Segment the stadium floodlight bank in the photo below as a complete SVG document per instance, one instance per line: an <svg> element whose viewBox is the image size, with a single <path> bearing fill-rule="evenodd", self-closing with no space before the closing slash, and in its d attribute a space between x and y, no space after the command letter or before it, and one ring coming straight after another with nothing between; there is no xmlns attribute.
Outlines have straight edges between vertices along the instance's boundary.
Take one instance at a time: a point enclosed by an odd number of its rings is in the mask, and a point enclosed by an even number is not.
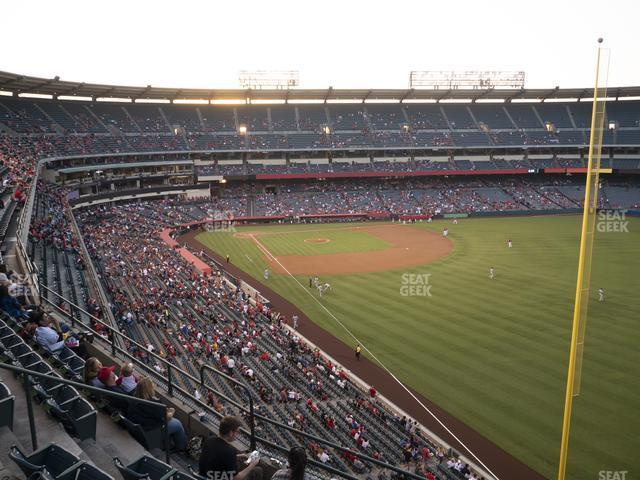
<svg viewBox="0 0 640 480"><path fill-rule="evenodd" d="M479 89L500 88L523 89L525 82L525 71L480 71L476 70L460 71L439 71L411 71L409 83L410 88L457 89Z"/></svg>
<svg viewBox="0 0 640 480"><path fill-rule="evenodd" d="M239 74L239 83L242 88L251 89L268 89L272 88L279 89L286 89L299 86L299 72L294 70L286 71L267 71L265 70L251 71L242 70Z"/></svg>

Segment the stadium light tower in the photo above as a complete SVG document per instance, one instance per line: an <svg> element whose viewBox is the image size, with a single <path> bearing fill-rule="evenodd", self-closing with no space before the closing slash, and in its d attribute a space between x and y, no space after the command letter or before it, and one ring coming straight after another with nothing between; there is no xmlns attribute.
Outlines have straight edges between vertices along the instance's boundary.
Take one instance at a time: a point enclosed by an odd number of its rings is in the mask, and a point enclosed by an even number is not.
<svg viewBox="0 0 640 480"><path fill-rule="evenodd" d="M520 89L524 88L525 80L525 71L484 71L470 70L468 71L411 71L409 81L410 88L456 89L488 89L499 88Z"/></svg>
<svg viewBox="0 0 640 480"><path fill-rule="evenodd" d="M299 86L299 72L294 70L284 71L270 71L264 70L250 71L244 70L239 72L239 82L242 88L247 89L287 89Z"/></svg>

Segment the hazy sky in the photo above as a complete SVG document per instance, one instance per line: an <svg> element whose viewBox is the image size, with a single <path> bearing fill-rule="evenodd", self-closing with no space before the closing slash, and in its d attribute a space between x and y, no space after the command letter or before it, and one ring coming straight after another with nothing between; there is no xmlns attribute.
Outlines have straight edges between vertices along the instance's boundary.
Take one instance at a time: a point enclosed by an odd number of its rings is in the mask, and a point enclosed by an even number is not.
<svg viewBox="0 0 640 480"><path fill-rule="evenodd" d="M105 83L177 87L238 88L238 72L243 69L299 70L302 87L369 88L407 88L410 70L470 69L523 70L527 73L526 87L584 87L593 85L596 39L602 35L611 51L609 86L640 86L640 37L638 33L640 1L489 1L361 1L357 0L205 1L186 0L39 1L5 2L0 7L0 70L51 78L57 75L66 80Z"/></svg>

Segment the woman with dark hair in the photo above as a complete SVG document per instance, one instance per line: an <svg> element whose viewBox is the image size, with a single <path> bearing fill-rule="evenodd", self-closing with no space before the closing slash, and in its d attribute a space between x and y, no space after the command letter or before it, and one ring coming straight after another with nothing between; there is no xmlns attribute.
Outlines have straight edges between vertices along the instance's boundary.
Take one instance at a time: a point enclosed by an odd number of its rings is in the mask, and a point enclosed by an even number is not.
<svg viewBox="0 0 640 480"><path fill-rule="evenodd" d="M310 477L305 474L305 471L307 463L307 458L306 453L303 447L298 446L291 448L288 454L288 460L289 468L276 471L272 477L272 480L308 480Z"/></svg>

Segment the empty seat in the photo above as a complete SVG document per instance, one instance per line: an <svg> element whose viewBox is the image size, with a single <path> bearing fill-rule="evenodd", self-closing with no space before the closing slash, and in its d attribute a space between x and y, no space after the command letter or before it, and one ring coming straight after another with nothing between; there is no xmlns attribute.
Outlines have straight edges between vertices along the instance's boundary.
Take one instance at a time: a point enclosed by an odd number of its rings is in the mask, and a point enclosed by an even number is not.
<svg viewBox="0 0 640 480"><path fill-rule="evenodd" d="M84 462L77 468L74 468L67 471L58 476L56 480L114 480L112 476L100 469L88 463Z"/></svg>
<svg viewBox="0 0 640 480"><path fill-rule="evenodd" d="M51 444L42 448L27 456L15 445L11 447L9 456L28 477L37 472L41 472L45 470L55 477L72 468L81 465L80 459L66 450L54 444Z"/></svg>
<svg viewBox="0 0 640 480"><path fill-rule="evenodd" d="M17 335L13 335L0 339L5 348L9 349L13 346L20 343L24 343L22 339Z"/></svg>
<svg viewBox="0 0 640 480"><path fill-rule="evenodd" d="M165 463L158 460L150 456L146 455L126 466L122 464L118 457L114 458L114 463L122 475L125 480L137 480L141 478L147 478L150 480L168 480L172 475L176 473L175 469Z"/></svg>
<svg viewBox="0 0 640 480"><path fill-rule="evenodd" d="M74 356L69 358L66 364L65 369L69 375L73 377L73 376L77 377L81 376L84 368L85 363L83 359L78 356L74 354Z"/></svg>
<svg viewBox="0 0 640 480"><path fill-rule="evenodd" d="M30 367L38 363L43 361L41 356L32 351L24 354L17 358L18 362L20 366L26 369L30 369Z"/></svg>
<svg viewBox="0 0 640 480"><path fill-rule="evenodd" d="M52 415L61 420L65 428L73 435L82 440L91 438L95 440L96 436L96 431L97 413L93 406L85 399L81 397L76 397L68 400L62 404L55 402L49 403Z"/></svg>
<svg viewBox="0 0 640 480"><path fill-rule="evenodd" d="M21 356L27 353L32 352L32 348L30 346L23 342L16 344L10 348L10 350L14 357L16 359Z"/></svg>
<svg viewBox="0 0 640 480"><path fill-rule="evenodd" d="M190 475L183 472L177 471L169 478L172 480L206 480L206 477L202 477L198 475L196 476Z"/></svg>
<svg viewBox="0 0 640 480"><path fill-rule="evenodd" d="M63 384L63 386L56 391L55 395L52 395L52 399L62 408L73 399L80 397L79 393L74 387L67 385Z"/></svg>
<svg viewBox="0 0 640 480"><path fill-rule="evenodd" d="M58 381L54 378L38 378L38 384L50 395L54 395L57 390L63 388L64 384ZM55 371L50 371L49 375L53 377L60 378L60 377Z"/></svg>
<svg viewBox="0 0 640 480"><path fill-rule="evenodd" d="M140 425L135 423L124 417L121 423L134 439L140 443L144 447L148 450L152 450L156 448L163 448L163 427L148 431L145 431Z"/></svg>
<svg viewBox="0 0 640 480"><path fill-rule="evenodd" d="M76 357L76 355L71 349L65 346L63 348L53 354L52 358L55 364L65 365L71 358Z"/></svg>
<svg viewBox="0 0 640 480"><path fill-rule="evenodd" d="M11 393L8 387L4 383L0 383L0 427L7 426L13 431L13 423L14 411L15 397Z"/></svg>
<svg viewBox="0 0 640 480"><path fill-rule="evenodd" d="M12 335L16 334L15 333L12 329L5 325L4 325L0 327L0 338L3 338Z"/></svg>

